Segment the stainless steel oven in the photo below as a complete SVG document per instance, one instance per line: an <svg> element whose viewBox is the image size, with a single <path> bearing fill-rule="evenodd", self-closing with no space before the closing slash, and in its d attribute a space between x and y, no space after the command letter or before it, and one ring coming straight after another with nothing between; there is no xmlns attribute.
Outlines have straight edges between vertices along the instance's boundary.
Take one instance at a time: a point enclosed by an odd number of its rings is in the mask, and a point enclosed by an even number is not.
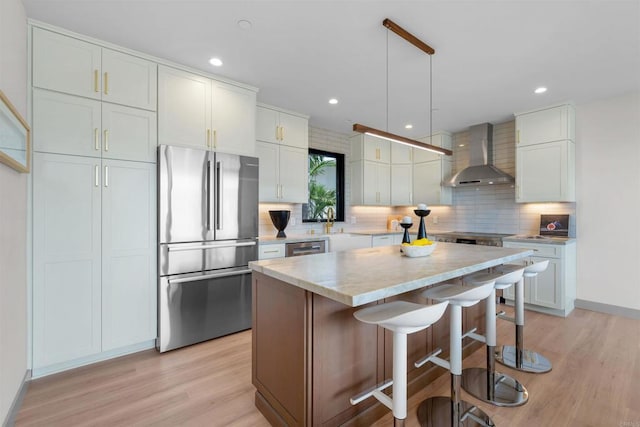
<svg viewBox="0 0 640 427"><path fill-rule="evenodd" d="M313 241L290 243L285 244L286 248L285 256L287 257L307 255L313 254L322 253L326 252L324 239L317 241Z"/></svg>

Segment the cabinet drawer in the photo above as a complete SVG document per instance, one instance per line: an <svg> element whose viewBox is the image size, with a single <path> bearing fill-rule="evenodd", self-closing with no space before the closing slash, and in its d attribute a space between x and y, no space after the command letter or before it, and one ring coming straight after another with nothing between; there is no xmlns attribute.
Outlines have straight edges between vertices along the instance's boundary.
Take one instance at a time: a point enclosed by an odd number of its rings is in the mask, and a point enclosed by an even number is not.
<svg viewBox="0 0 640 427"><path fill-rule="evenodd" d="M392 235L380 235L376 236L372 236L372 247L376 247L393 245L394 243L394 236Z"/></svg>
<svg viewBox="0 0 640 427"><path fill-rule="evenodd" d="M516 248L532 249L535 253L531 256L541 257L560 258L561 256L562 247L557 245L545 244L534 244L515 242L504 242L503 247Z"/></svg>
<svg viewBox="0 0 640 427"><path fill-rule="evenodd" d="M266 245L259 245L259 251L258 255L259 259L266 259L281 258L285 256L285 244L270 244Z"/></svg>

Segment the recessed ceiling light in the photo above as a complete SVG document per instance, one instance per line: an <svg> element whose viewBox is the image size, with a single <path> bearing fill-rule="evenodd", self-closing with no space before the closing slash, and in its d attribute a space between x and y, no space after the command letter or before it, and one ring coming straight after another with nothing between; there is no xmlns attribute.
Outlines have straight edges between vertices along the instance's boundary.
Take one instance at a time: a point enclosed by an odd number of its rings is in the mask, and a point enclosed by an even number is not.
<svg viewBox="0 0 640 427"><path fill-rule="evenodd" d="M338 104L338 99L334 98L330 98L332 99L329 99L329 103L333 105Z"/></svg>
<svg viewBox="0 0 640 427"><path fill-rule="evenodd" d="M534 93L539 94L543 93L547 91L547 88L545 87L539 87L535 89Z"/></svg>
<svg viewBox="0 0 640 427"><path fill-rule="evenodd" d="M222 66L223 63L221 59L217 58L213 57L215 58L211 58L209 61L210 64L217 67Z"/></svg>
<svg viewBox="0 0 640 427"><path fill-rule="evenodd" d="M252 27L252 25L251 21L242 19L244 20L239 20L237 23L238 27L243 30L250 30Z"/></svg>
<svg viewBox="0 0 640 427"><path fill-rule="evenodd" d="M407 129L412 129L413 127L413 125L411 124L406 124L405 127Z"/></svg>

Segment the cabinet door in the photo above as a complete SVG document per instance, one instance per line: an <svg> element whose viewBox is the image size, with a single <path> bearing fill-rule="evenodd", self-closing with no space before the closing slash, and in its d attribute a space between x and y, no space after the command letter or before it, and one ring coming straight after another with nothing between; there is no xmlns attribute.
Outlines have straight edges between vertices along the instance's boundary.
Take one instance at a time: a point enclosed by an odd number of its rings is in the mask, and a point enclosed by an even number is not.
<svg viewBox="0 0 640 427"><path fill-rule="evenodd" d="M394 236L392 235L381 235L377 236L372 236L372 247L376 247L389 246L394 244Z"/></svg>
<svg viewBox="0 0 640 427"><path fill-rule="evenodd" d="M401 144L393 143L395 144L390 144L391 150L391 164L411 164L413 157L413 150L411 147Z"/></svg>
<svg viewBox="0 0 640 427"><path fill-rule="evenodd" d="M124 105L155 111L157 106L157 65L152 62L130 55L108 49L102 49L102 81L103 91L102 100Z"/></svg>
<svg viewBox="0 0 640 427"><path fill-rule="evenodd" d="M256 96L255 92L224 83L213 81L212 86L212 112L213 144L215 149L222 152L242 155L255 156L256 102Z"/></svg>
<svg viewBox="0 0 640 427"><path fill-rule="evenodd" d="M33 107L34 151L97 157L101 156L101 102L93 100L44 90L34 89L33 94Z"/></svg>
<svg viewBox="0 0 640 427"><path fill-rule="evenodd" d="M172 68L160 66L158 72L158 134L159 144L188 146L207 149L212 145L211 124L211 81L206 78Z"/></svg>
<svg viewBox="0 0 640 427"><path fill-rule="evenodd" d="M256 139L260 141L275 143L279 142L278 130L279 122L279 112L271 109L258 106L257 108L256 131Z"/></svg>
<svg viewBox="0 0 640 427"><path fill-rule="evenodd" d="M413 200L417 203L424 203L428 205L437 205L441 204L442 188L441 184L442 178L442 164L441 160L435 160L429 162L414 164L413 169Z"/></svg>
<svg viewBox="0 0 640 427"><path fill-rule="evenodd" d="M280 156L279 165L280 201L290 203L308 203L308 150L281 145L279 148Z"/></svg>
<svg viewBox="0 0 640 427"><path fill-rule="evenodd" d="M308 149L308 120L304 118L281 112L279 114L279 122L281 129L281 144L304 149Z"/></svg>
<svg viewBox="0 0 640 427"><path fill-rule="evenodd" d="M516 179L517 186L516 197L516 202L548 202L575 201L575 196L570 189L570 174L574 173L569 164L570 148L573 149L573 143L567 140L549 143L518 147L516 151L516 164L517 168Z"/></svg>
<svg viewBox="0 0 640 427"><path fill-rule="evenodd" d="M102 157L108 158L149 162L156 163L157 151L157 140L156 113L154 112L107 103L102 103Z"/></svg>
<svg viewBox="0 0 640 427"><path fill-rule="evenodd" d="M53 32L33 27L32 66L32 73L33 86L48 89L95 99L101 99L101 80L100 76L101 64L101 47Z"/></svg>
<svg viewBox="0 0 640 427"><path fill-rule="evenodd" d="M364 135L363 144L363 154L365 160L373 161L377 162L390 163L391 159L390 142L379 138L368 135Z"/></svg>
<svg viewBox="0 0 640 427"><path fill-rule="evenodd" d="M257 141L256 146L256 154L259 159L259 202L279 202L279 146L276 144L266 143L261 141Z"/></svg>
<svg viewBox="0 0 640 427"><path fill-rule="evenodd" d="M147 163L109 160L104 160L102 170L103 175L102 198L102 352L151 340L156 337L156 238L155 165Z"/></svg>
<svg viewBox="0 0 640 427"><path fill-rule="evenodd" d="M412 205L412 177L413 173L411 164L391 164L391 205Z"/></svg>
<svg viewBox="0 0 640 427"><path fill-rule="evenodd" d="M520 115L516 116L516 143L518 147L563 140L574 140L574 118L573 107L569 105L563 105Z"/></svg>
<svg viewBox="0 0 640 427"><path fill-rule="evenodd" d="M365 205L374 205L378 204L379 196L377 184L377 177L378 171L376 163L367 161L359 162L358 163L362 164L362 203Z"/></svg>
<svg viewBox="0 0 640 427"><path fill-rule="evenodd" d="M531 257L532 263L543 261L548 259L549 263L548 268L544 271L539 273L536 277L528 279L529 283L529 297L527 302L541 306L560 309L563 307L562 294L562 262L558 259L553 259L537 257Z"/></svg>
<svg viewBox="0 0 640 427"><path fill-rule="evenodd" d="M33 367L37 369L98 353L101 347L101 235L100 160L76 156L34 153L33 192Z"/></svg>
<svg viewBox="0 0 640 427"><path fill-rule="evenodd" d="M378 191L379 195L378 200L378 205L386 206L390 205L391 201L391 182L390 175L391 173L389 164L377 164L377 174L376 178Z"/></svg>

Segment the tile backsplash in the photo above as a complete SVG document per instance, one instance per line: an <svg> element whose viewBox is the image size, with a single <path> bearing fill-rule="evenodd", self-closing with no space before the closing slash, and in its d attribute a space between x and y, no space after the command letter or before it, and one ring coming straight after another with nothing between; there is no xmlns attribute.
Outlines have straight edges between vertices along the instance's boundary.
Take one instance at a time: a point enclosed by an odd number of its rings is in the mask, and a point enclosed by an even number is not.
<svg viewBox="0 0 640 427"><path fill-rule="evenodd" d="M570 214L569 236L576 237L576 207L574 203L515 204L515 188L511 185L496 185L475 187L453 188L453 206L431 206L431 214L426 219L427 232L462 231L487 232L513 234L538 234L540 214ZM409 215L414 217L414 225L418 222L412 207L386 207L350 206L350 151L348 135L322 129L309 127L309 147L345 154L345 221L336 223L333 229L338 231L373 230L385 229L388 215ZM323 225L316 223L302 223L302 204L260 204L259 215L259 234L268 236L275 235L277 231L271 222L268 211L274 209L291 209L291 219L285 231L289 235L323 232ZM510 174L515 175L515 120L499 124L494 124L494 163L497 167ZM469 161L468 143L468 131L453 134L453 160L456 171L466 167Z"/></svg>

